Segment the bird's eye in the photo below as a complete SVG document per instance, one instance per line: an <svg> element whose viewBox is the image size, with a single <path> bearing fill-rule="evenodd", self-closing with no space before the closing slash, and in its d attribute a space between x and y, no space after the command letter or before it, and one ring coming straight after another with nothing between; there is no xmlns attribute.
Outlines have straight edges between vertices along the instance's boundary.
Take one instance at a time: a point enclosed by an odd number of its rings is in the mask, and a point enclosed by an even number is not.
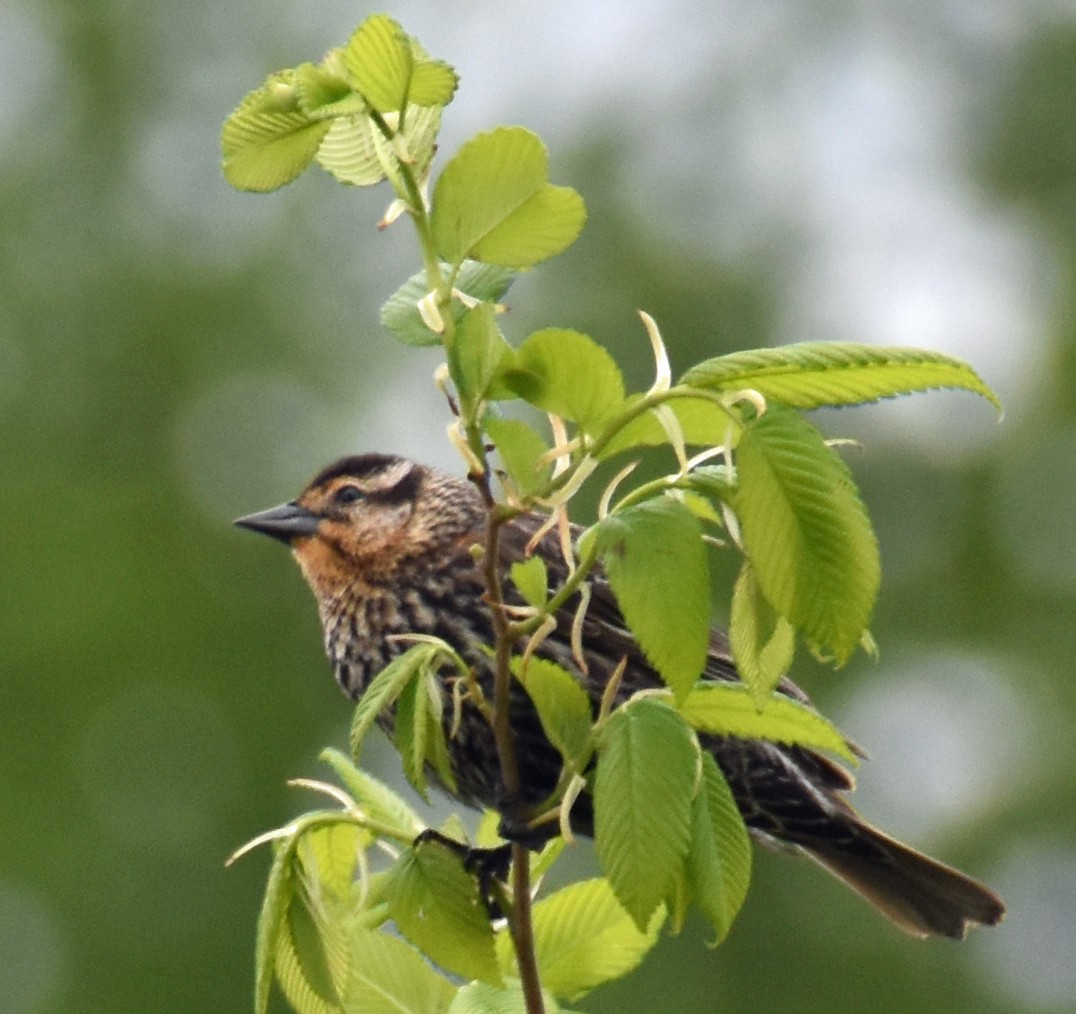
<svg viewBox="0 0 1076 1014"><path fill-rule="evenodd" d="M351 504L363 498L363 492L357 486L348 484L340 487L334 492L332 499L334 504L342 506Z"/></svg>

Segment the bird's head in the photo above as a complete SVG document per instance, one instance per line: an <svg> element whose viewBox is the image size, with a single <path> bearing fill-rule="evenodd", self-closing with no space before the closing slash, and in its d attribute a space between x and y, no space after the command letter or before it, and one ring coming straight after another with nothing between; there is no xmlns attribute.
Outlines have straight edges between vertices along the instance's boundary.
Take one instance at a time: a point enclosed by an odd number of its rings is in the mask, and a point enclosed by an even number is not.
<svg viewBox="0 0 1076 1014"><path fill-rule="evenodd" d="M368 454L341 459L321 471L294 500L262 512L237 519L236 525L281 540L291 547L307 580L320 602L360 586L377 586L392 581L399 565L426 557L432 560L445 550L452 550L482 523L483 513L478 493L470 482L397 456Z"/></svg>

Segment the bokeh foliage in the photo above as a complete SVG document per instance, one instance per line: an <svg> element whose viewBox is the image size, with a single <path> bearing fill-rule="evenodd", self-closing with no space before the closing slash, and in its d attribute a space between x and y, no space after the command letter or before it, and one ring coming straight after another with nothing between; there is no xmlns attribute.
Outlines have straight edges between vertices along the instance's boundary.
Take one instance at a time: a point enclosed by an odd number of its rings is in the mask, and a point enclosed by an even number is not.
<svg viewBox="0 0 1076 1014"><path fill-rule="evenodd" d="M5 583L0 782L5 831L0 847L0 987L14 1010L61 1012L240 1010L248 1003L251 979L249 934L264 871L220 866L232 847L297 803L281 786L330 738L346 741L346 716L323 663L308 595L274 553L233 536L230 516L281 499L331 455L367 445L373 426L356 424L355 377L365 377L374 404L393 365L358 336L377 328L376 308L393 286L374 282L366 305L333 298L320 265L338 262L334 235L324 233L326 193L285 197L280 212L239 212L216 177L216 129L234 94L234 79L190 81L206 36L156 30L120 4L16 7L52 76L15 80L13 92L42 95L34 114L4 120L0 406ZM856 470L880 529L887 584L874 627L883 644L1000 657L1031 719L1022 740L1036 761L1019 794L999 797L977 822L948 831L945 853L984 874L1037 842L1071 841L1076 811L1070 741L1055 730L1076 708L1069 661L1076 656L1076 588L1066 556L1076 382L1073 126L1065 86L1076 52L1076 31L1051 24L994 71L969 160L969 184L982 200L1028 213L1028 227L1054 250L1059 295L1042 369L1044 397L1005 424L990 448L951 470L895 448L872 446ZM1015 1001L984 980L984 964L968 953L907 943L834 889L826 898L828 928L803 934L826 886L806 869L761 855L753 893L732 938L700 968L696 934L667 943L651 977L593 997L592 1010L624 1010L675 995L682 1010L711 1010L717 983L731 1010L914 1009L1012 1011ZM601 332L608 305L624 307L623 345L636 304L657 316L680 364L771 338L781 286L764 257L747 264L686 250L677 234L648 232L610 169L627 157L595 132L557 175L579 181L593 222L552 280L567 326ZM288 34L259 31L247 55L258 73L288 58ZM234 46L249 26L191 5L183 17L213 25L217 46ZM836 701L853 674L825 682L805 678L824 703ZM349 232L369 218L341 197L337 218ZM351 10L315 36L314 51L355 21ZM196 185L164 171L179 162L206 166ZM393 448L422 457L419 439L406 429ZM158 54L157 77L146 76L146 52ZM766 975L779 954L782 976Z"/></svg>

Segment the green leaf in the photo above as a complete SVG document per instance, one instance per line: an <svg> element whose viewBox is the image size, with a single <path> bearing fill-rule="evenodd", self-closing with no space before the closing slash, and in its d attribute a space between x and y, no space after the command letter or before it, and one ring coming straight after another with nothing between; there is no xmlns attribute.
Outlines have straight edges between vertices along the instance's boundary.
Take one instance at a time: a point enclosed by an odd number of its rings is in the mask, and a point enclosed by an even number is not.
<svg viewBox="0 0 1076 1014"><path fill-rule="evenodd" d="M290 842L276 847L257 924L255 963L255 1014L265 1014L268 1008L279 940L286 915L294 894L295 884L292 867L294 845Z"/></svg>
<svg viewBox="0 0 1076 1014"><path fill-rule="evenodd" d="M333 975L335 959L348 963L349 956L346 952L341 956L338 949L333 956L327 950L322 928L330 929L329 941L333 938L332 927L320 926L303 898L297 892L288 910L278 948L277 964L278 980L285 994L297 1009L317 1011L339 1011L339 997Z"/></svg>
<svg viewBox="0 0 1076 1014"><path fill-rule="evenodd" d="M355 88L373 108L383 113L401 110L407 102L419 106L442 106L450 102L457 84L455 72L447 64L427 59L423 52L393 19L385 15L376 15L366 19L353 34L343 52L343 61Z"/></svg>
<svg viewBox="0 0 1076 1014"><path fill-rule="evenodd" d="M624 616L650 662L679 699L689 692L705 666L710 638L710 596L709 567L699 521L685 505L669 497L661 496L608 516L592 529L611 586Z"/></svg>
<svg viewBox="0 0 1076 1014"><path fill-rule="evenodd" d="M335 823L316 826L305 831L298 842L297 853L305 873L316 882L319 895L327 895L326 900L329 904L349 901L355 882L359 854L363 847L363 838L366 834L358 825L346 820Z"/></svg>
<svg viewBox="0 0 1076 1014"><path fill-rule="evenodd" d="M262 87L248 94L224 122L221 137L224 176L229 184L239 190L262 192L272 191L294 180L312 161L331 125L329 120L313 120L298 108L298 94L295 88L293 71L286 71L270 77Z"/></svg>
<svg viewBox="0 0 1076 1014"><path fill-rule="evenodd" d="M381 308L381 324L395 337L406 344L419 346L440 344L443 338L429 329L419 314L418 302L432 290L424 270L414 275L397 290ZM463 264L457 276L455 287L475 299L495 303L504 296L515 277L515 272L508 269L468 261ZM459 299L453 299L451 311L456 325L460 325L468 309ZM445 272L449 270L447 265L443 265Z"/></svg>
<svg viewBox="0 0 1076 1014"><path fill-rule="evenodd" d="M793 411L771 403L766 412L745 426L736 453L739 491L735 501L745 548L761 592L774 608L794 624L813 645L831 651L840 665L852 655L868 625L880 581L878 548L866 511L847 466L824 441L819 431Z"/></svg>
<svg viewBox="0 0 1076 1014"><path fill-rule="evenodd" d="M774 400L799 409L858 404L930 389L959 388L979 394L1001 411L999 398L964 361L933 352L915 348L876 346L855 343L807 342L774 348L739 352L705 361L686 372L680 382L693 387L732 391L751 388Z"/></svg>
<svg viewBox="0 0 1076 1014"><path fill-rule="evenodd" d="M641 932L646 932L656 908L665 899L682 872L691 842L691 810L699 753L693 735L677 713L659 701L643 698L615 710L601 729L598 740L599 759L595 779L595 846L603 870L618 898Z"/></svg>
<svg viewBox="0 0 1076 1014"><path fill-rule="evenodd" d="M402 836L416 835L424 829L425 825L416 812L390 787L354 765L340 752L328 747L320 755L320 759L331 766L349 793L372 818L398 829Z"/></svg>
<svg viewBox="0 0 1076 1014"><path fill-rule="evenodd" d="M421 677L407 684L399 696L396 706L394 725L395 743L401 759L405 775L410 783L428 803L429 801L425 769L431 725L428 712L428 696Z"/></svg>
<svg viewBox="0 0 1076 1014"><path fill-rule="evenodd" d="M413 645L390 662L371 682L356 705L350 733L350 741L352 756L357 759L361 752L362 743L381 712L392 705L439 653L439 649L434 645L424 642Z"/></svg>
<svg viewBox="0 0 1076 1014"><path fill-rule="evenodd" d="M691 896L715 929L714 947L725 938L745 898L750 879L752 856L750 842L745 824L724 776L711 755L703 751L703 784L693 803L692 822L693 841L687 867Z"/></svg>
<svg viewBox="0 0 1076 1014"><path fill-rule="evenodd" d="M706 682L696 686L680 706L680 713L691 726L702 733L768 741L830 751L839 755L855 765L859 762L857 756L848 742L831 723L805 704L780 694L774 694L769 697L764 708L760 710L750 689L738 683Z"/></svg>
<svg viewBox="0 0 1076 1014"><path fill-rule="evenodd" d="M496 324L494 306L488 302L481 302L464 315L455 335L455 339L448 348L448 361L452 378L463 406L472 406L488 397L497 397L500 391L492 389L502 386L496 383L503 365L511 360L513 353ZM463 418L468 418L469 414L466 410Z"/></svg>
<svg viewBox="0 0 1076 1014"><path fill-rule="evenodd" d="M459 990L449 1009L447 1014L526 1014L527 1010L526 1003L518 980L506 980L505 987L498 987L480 982L474 982L464 986ZM543 1003L546 1014L568 1014L556 1002L551 994L543 990Z"/></svg>
<svg viewBox="0 0 1076 1014"><path fill-rule="evenodd" d="M355 95L348 82L327 66L328 60L320 66L310 63L305 63L294 69L293 80L299 108L310 117L329 115L343 107L354 113L361 110L361 99Z"/></svg>
<svg viewBox="0 0 1076 1014"><path fill-rule="evenodd" d="M510 578L526 602L536 608L543 608L548 598L548 574L544 560L536 555L526 560L513 563L510 570Z"/></svg>
<svg viewBox="0 0 1076 1014"><path fill-rule="evenodd" d="M501 977L495 957L492 927L473 876L465 869L460 855L436 840L425 840L402 854L393 867L388 892L389 909L400 932L432 960L445 969L468 979L475 978L500 986Z"/></svg>
<svg viewBox="0 0 1076 1014"><path fill-rule="evenodd" d="M619 369L609 353L589 337L573 330L549 328L531 334L520 346L510 367L504 371L504 382L515 394L544 411L554 413L591 431L612 413L622 408L625 397L623 380Z"/></svg>
<svg viewBox="0 0 1076 1014"><path fill-rule="evenodd" d="M524 496L537 492L546 485L552 467L550 463L540 464L540 459L548 450L546 443L537 433L526 424L518 420L489 417L484 424L484 429L495 445L505 470L519 493Z"/></svg>
<svg viewBox="0 0 1076 1014"><path fill-rule="evenodd" d="M535 706L545 734L574 772L582 774L591 755L591 735L592 717L589 697L578 681L566 670L553 662L537 657L528 658L525 665L522 657L516 656L511 661L512 672L522 684Z"/></svg>
<svg viewBox="0 0 1076 1014"><path fill-rule="evenodd" d="M435 972L425 958L403 941L385 933L368 930L359 930L352 933L353 960L351 976L345 994L344 1010L350 1014L443 1014L449 1009L455 990L447 980Z"/></svg>
<svg viewBox="0 0 1076 1014"><path fill-rule="evenodd" d="M729 637L734 659L741 678L751 690L759 707L763 706L776 686L791 666L795 645L795 631L791 624L774 610L759 591L750 562L745 560L734 588L731 609Z"/></svg>
<svg viewBox="0 0 1076 1014"><path fill-rule="evenodd" d="M676 417L688 445L715 446L722 444L730 435L734 437L738 431L729 412L714 402L696 397L673 397L662 403L669 407ZM624 425L601 450L597 457L605 459L636 447L651 446L663 446L669 443L669 436L651 409ZM624 402L620 411L625 411L641 400L644 395L632 393Z"/></svg>
<svg viewBox="0 0 1076 1014"><path fill-rule="evenodd" d="M533 910L536 954L543 986L552 993L571 1002L603 983L623 977L638 966L657 941L665 917L663 909L656 910L645 930L640 930L619 903L609 882L603 878L594 878L569 885L537 903ZM515 960L510 937L506 929L497 934L497 951L502 971L506 976L514 972Z"/></svg>
<svg viewBox="0 0 1076 1014"><path fill-rule="evenodd" d="M398 156L393 146L366 115L348 115L335 117L317 152L317 162L340 181L357 186L370 186L378 183L391 173L395 174ZM414 165L414 170L420 178L428 169L434 155L436 138L440 129L441 115L439 107L417 108L409 116L396 144L402 143Z"/></svg>
<svg viewBox="0 0 1076 1014"><path fill-rule="evenodd" d="M470 258L507 267L527 268L562 251L577 238L587 215L581 197L572 189L548 184L548 153L538 136L520 127L504 127L478 136L464 144L442 171L434 190L431 219L434 238L439 255L453 265Z"/></svg>

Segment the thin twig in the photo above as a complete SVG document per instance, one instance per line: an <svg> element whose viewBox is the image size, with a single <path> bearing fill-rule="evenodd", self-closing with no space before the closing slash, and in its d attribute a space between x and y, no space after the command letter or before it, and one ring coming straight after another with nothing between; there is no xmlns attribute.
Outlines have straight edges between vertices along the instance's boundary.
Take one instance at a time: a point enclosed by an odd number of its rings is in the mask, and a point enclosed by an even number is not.
<svg viewBox="0 0 1076 1014"><path fill-rule="evenodd" d="M497 511L487 469L478 482L487 509L488 523L483 565L487 602L494 632L495 664L493 702L493 731L501 772L503 791L513 804L521 798L522 785L511 724L510 703L511 682L510 663L513 635L505 610L500 565L500 532L506 518ZM545 1014L535 949L531 906L529 849L515 841L512 845L512 906L507 920L515 951L527 1014Z"/></svg>

